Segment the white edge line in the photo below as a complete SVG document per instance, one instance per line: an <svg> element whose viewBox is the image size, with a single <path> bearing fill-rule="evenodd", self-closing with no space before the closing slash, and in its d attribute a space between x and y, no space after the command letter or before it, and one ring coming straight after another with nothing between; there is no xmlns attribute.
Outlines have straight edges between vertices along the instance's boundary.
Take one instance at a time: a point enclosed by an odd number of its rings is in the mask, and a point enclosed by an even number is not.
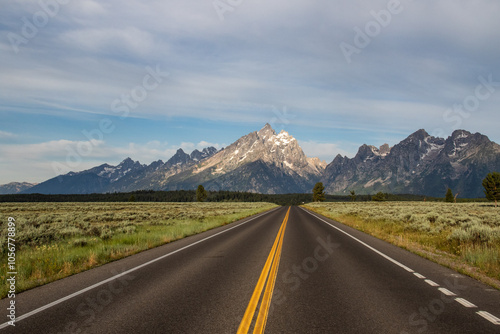
<svg viewBox="0 0 500 334"><path fill-rule="evenodd" d="M500 319L487 312L483 311L478 311L480 312L475 312L479 315L489 321L495 325L500 325Z"/></svg>
<svg viewBox="0 0 500 334"><path fill-rule="evenodd" d="M305 209L301 207L302 211L303 210L312 216L325 223L355 240L368 248L378 254L402 268L418 277L415 272L415 271L388 256L372 247L362 241L339 228L335 226ZM500 325L500 319L489 313L484 311L478 311L477 314L481 316L495 325ZM450 296L457 296L452 292L443 288L438 289L438 290ZM462 300L461 298L457 298L456 301L467 307L476 307L474 304L470 303L464 299L462 301L470 304L470 306L464 305L460 300ZM440 285L426 278L425 282L430 285L436 287Z"/></svg>
<svg viewBox="0 0 500 334"><path fill-rule="evenodd" d="M413 272L415 271L390 257L374 248L357 238L339 228L335 226L323 219L302 208L304 211L321 221L327 224L337 230L343 233L373 251L393 263L407 271L411 273L415 273Z"/></svg>
<svg viewBox="0 0 500 334"><path fill-rule="evenodd" d="M439 287L440 285L429 279L425 280L425 282L431 286L435 287Z"/></svg>
<svg viewBox="0 0 500 334"><path fill-rule="evenodd" d="M443 288L438 288L439 291L444 294L448 296L456 296L456 294L447 289Z"/></svg>
<svg viewBox="0 0 500 334"><path fill-rule="evenodd" d="M468 308L477 308L477 306L466 300L462 298L456 298L455 301L456 301L462 305Z"/></svg>
<svg viewBox="0 0 500 334"><path fill-rule="evenodd" d="M32 311L22 315L16 318L15 322L23 320L29 317L52 307L73 298L77 296L114 280L158 261L170 256L174 254L182 251L195 245L201 243L214 237L246 224L249 222L275 211L281 207L278 207L254 217L244 222L220 232L203 239L190 244L170 253L166 254L135 267L128 270L120 274L111 277L105 280L92 285L46 305L38 308ZM9 326L9 322L6 322L0 325L0 330Z"/></svg>

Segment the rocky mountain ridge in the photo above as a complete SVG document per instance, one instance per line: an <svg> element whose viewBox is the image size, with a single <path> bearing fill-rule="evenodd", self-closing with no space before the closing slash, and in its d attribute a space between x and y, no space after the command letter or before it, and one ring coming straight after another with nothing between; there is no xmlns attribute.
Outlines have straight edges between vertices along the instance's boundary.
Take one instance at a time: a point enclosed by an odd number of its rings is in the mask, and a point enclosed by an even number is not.
<svg viewBox="0 0 500 334"><path fill-rule="evenodd" d="M19 182L11 182L11 183L0 185L0 195L5 194L12 194L19 193L23 191L33 187L33 186L37 185L37 183Z"/></svg>
<svg viewBox="0 0 500 334"><path fill-rule="evenodd" d="M360 194L368 194L378 192L421 194L432 196L442 196L448 187L468 197L483 197L482 180L489 172L500 170L500 145L490 141L487 137L478 133L474 134L464 130L457 130L447 139L431 137L425 130L419 130L398 144L391 148L386 147L379 149L365 145L361 146L355 157L351 159L346 157L338 156L327 166L322 180L326 186L326 192L334 194L346 194L353 190Z"/></svg>
<svg viewBox="0 0 500 334"><path fill-rule="evenodd" d="M431 137L425 130L419 130L391 148L387 143L378 148L370 145L362 145L353 158L337 155L330 164L315 158L307 157L294 137L285 131L277 133L267 123L262 129L244 136L222 150L211 147L188 154L181 149L165 163L161 160L145 165L128 158L116 166L104 164L85 171L62 175L23 190L24 193L67 194L126 192L138 190L170 190L195 189L201 183L209 190L221 190L244 191L273 194L278 193L309 193L317 181L323 181L328 194L347 194L353 189L359 194L370 194L380 191L394 193L418 194L442 197L448 186L463 197L483 197L481 182L487 173L500 170L500 146L479 133L473 134L464 130L457 130L447 139Z"/></svg>

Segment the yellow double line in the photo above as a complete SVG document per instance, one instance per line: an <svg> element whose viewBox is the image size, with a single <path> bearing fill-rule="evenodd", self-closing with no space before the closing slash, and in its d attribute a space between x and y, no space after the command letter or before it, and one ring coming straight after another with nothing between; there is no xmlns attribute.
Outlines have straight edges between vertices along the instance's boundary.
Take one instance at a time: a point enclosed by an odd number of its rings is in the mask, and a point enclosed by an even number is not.
<svg viewBox="0 0 500 334"><path fill-rule="evenodd" d="M258 281L251 298L237 332L239 334L247 334L249 330L257 308L258 303L261 297L264 286L267 280L258 315L255 325L253 333L264 333L265 326L266 324L278 270L285 231L289 216L290 208L289 208L281 226L270 253L267 259Z"/></svg>

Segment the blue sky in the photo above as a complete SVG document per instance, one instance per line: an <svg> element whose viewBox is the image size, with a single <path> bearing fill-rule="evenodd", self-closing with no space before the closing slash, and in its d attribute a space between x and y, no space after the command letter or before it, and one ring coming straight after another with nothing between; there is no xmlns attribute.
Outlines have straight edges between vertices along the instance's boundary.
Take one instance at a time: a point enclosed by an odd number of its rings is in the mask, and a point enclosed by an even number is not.
<svg viewBox="0 0 500 334"><path fill-rule="evenodd" d="M0 15L0 184L16 181L40 182L70 170L79 171L107 162L115 165L127 157L147 163L160 159L167 161L180 146L188 152L208 146L223 147L269 122L278 131L284 129L297 138L308 156L316 156L329 162L339 153L352 157L361 144L394 145L422 127L432 135L446 137L458 128L485 134L500 143L498 127L500 99L500 2L488 0L467 1L443 0L336 1L302 0L296 1L228 0L96 1L43 0L38 1L11 1L1 5Z"/></svg>

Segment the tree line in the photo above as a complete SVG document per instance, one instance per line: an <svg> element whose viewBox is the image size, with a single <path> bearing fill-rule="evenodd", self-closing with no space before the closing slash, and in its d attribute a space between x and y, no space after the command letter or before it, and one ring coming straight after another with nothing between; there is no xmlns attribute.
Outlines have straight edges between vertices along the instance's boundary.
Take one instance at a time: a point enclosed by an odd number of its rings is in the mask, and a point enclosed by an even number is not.
<svg viewBox="0 0 500 334"><path fill-rule="evenodd" d="M292 194L262 194L246 192L224 191L206 191L202 184L195 190L159 191L146 190L122 193L115 192L111 193L77 194L72 195L64 194L54 194L50 195L40 194L20 194L0 195L0 202L127 202L193 202L197 201L216 202L267 202L279 205L299 205L311 202L321 201L336 202L358 201L362 202L369 201L435 201L460 202L483 201L489 200L497 202L500 198L500 173L494 172L487 175L482 184L485 189L486 199L457 199L458 194L454 195L449 188L444 198L430 197L422 195L402 194L392 194L380 192L374 195L357 195L354 190L348 195L326 195L323 183L318 182L309 194L300 193Z"/></svg>
<svg viewBox="0 0 500 334"><path fill-rule="evenodd" d="M375 201L379 202L386 201L424 200L435 201L443 201L443 198L428 197L419 195L396 195L380 192L374 195L357 195L354 190L351 190L347 200L354 201ZM483 201L488 200L496 202L494 203L496 208L500 199L500 173L496 172L493 172L488 174L482 182L486 199L458 199L461 202ZM312 191L313 195L312 196L314 202L320 202L327 201L328 195L325 194L325 188L322 182L317 182ZM456 203L459 195L458 191L454 196L452 189L448 188L444 198L444 201L450 203Z"/></svg>
<svg viewBox="0 0 500 334"><path fill-rule="evenodd" d="M298 205L311 202L313 201L313 194L305 194L301 193L291 194L262 194L245 192L225 191L205 191L207 197L204 197L201 187L197 196L198 190L158 191L146 190L122 193L104 193L64 195L54 194L50 195L40 194L20 194L0 195L0 202L130 202L193 202L197 201L216 202L267 202L274 203L278 205ZM397 195L387 194L387 200L392 201L417 201L424 200L425 196L417 195ZM351 201L350 195L331 195L325 194L325 201L334 202L340 202ZM372 201L372 195L356 195L356 201ZM428 197L429 201L434 199ZM433 200L439 200L437 197Z"/></svg>

